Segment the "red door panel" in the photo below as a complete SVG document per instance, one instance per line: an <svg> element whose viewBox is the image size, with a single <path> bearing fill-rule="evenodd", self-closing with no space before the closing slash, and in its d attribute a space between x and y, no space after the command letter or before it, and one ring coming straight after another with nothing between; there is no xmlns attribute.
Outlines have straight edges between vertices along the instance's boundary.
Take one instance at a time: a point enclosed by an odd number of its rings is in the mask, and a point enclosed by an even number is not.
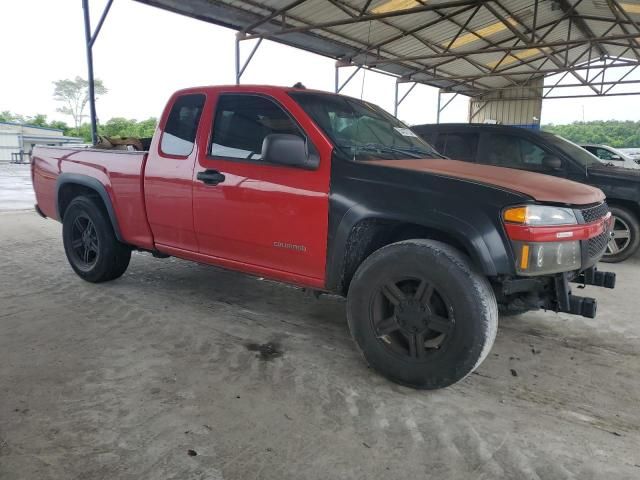
<svg viewBox="0 0 640 480"><path fill-rule="evenodd" d="M211 157L205 149L200 150L193 178L194 223L201 254L243 264L246 271L263 272L265 268L274 272L274 277L299 283L299 277L309 278L307 284L318 285L324 283L327 243L329 178L331 146L311 124L304 129L320 153L321 159L319 169L309 170L255 162ZM197 180L197 173L205 170L215 170L224 175L226 180L216 185L209 185ZM311 121L295 117L299 124ZM278 99L282 106L291 99ZM212 108L206 111L213 119L214 115ZM209 137L200 145L209 144Z"/></svg>

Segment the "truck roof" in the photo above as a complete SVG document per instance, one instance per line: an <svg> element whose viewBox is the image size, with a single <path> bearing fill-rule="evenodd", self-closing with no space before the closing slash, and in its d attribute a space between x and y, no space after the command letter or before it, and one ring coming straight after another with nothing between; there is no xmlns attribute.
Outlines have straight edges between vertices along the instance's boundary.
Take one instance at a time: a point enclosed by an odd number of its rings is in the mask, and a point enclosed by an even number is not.
<svg viewBox="0 0 640 480"><path fill-rule="evenodd" d="M358 100L358 98L323 90L304 88L281 86L258 84L243 84L239 85L232 84L228 85L214 85L190 87L178 90L174 95L179 95L193 93L211 92L211 93L232 91L245 92L263 93L267 94L297 92L305 92L352 98Z"/></svg>

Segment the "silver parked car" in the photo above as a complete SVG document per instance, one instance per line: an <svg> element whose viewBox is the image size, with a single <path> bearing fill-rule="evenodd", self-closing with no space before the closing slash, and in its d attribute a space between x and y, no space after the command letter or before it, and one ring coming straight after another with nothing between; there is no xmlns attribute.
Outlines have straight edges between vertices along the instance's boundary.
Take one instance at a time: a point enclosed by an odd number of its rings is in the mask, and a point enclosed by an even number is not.
<svg viewBox="0 0 640 480"><path fill-rule="evenodd" d="M640 163L640 148L619 148L621 149L617 149L620 151L631 158L638 163Z"/></svg>
<svg viewBox="0 0 640 480"><path fill-rule="evenodd" d="M628 155L612 147L605 145L587 144L581 146L605 163L624 168L636 169L640 169L640 165Z"/></svg>

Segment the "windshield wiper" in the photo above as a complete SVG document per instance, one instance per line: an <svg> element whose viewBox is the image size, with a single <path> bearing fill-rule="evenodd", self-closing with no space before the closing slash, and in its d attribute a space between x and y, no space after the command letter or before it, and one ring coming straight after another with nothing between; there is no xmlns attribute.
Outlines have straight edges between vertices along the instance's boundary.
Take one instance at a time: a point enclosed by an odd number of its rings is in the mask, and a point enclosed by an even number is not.
<svg viewBox="0 0 640 480"><path fill-rule="evenodd" d="M431 157L436 158L449 159L446 156L441 154L434 150L426 150L415 147L395 147L406 151L414 153L419 153L422 159L425 155Z"/></svg>
<svg viewBox="0 0 640 480"><path fill-rule="evenodd" d="M431 157L432 153L427 151L410 147L406 148L396 147L382 144L372 143L360 145L355 144L347 145L342 145L354 149L355 153L359 150L372 152L390 153L409 156L413 158L424 158L426 155Z"/></svg>

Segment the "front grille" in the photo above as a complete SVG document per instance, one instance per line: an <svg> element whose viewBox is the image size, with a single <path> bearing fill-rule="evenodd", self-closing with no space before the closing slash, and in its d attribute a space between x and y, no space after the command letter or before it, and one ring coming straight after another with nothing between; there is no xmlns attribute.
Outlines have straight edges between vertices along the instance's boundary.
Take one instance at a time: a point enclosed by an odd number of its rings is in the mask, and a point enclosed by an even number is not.
<svg viewBox="0 0 640 480"><path fill-rule="evenodd" d="M590 223L603 217L609 212L608 206L605 201L602 204L592 207L581 210L582 218L583 216L584 223Z"/></svg>
<svg viewBox="0 0 640 480"><path fill-rule="evenodd" d="M604 251L610 239L610 231L605 231L599 235L588 240L588 247L587 245L589 259L593 259L601 255Z"/></svg>

